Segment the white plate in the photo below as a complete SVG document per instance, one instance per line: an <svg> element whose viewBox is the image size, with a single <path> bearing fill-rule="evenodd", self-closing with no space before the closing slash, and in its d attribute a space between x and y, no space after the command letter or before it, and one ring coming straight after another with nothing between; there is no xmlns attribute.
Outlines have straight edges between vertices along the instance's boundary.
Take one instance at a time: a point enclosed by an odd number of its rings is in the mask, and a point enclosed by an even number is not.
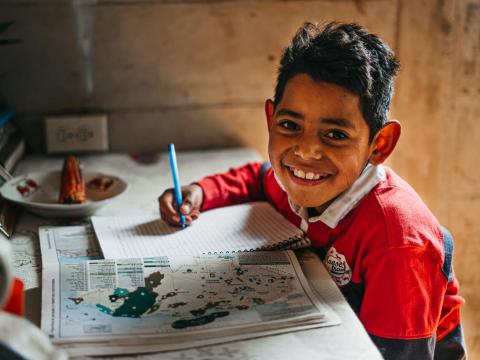
<svg viewBox="0 0 480 360"><path fill-rule="evenodd" d="M124 192L127 187L127 183L118 177L96 172L83 172L87 201L83 204L59 204L58 201L60 189L61 175L61 171L43 171L23 175L12 179L5 183L0 190L1 195L5 198L9 200L22 205L29 211L42 216L49 217L84 217L92 215L98 209L107 204L109 200Z"/></svg>

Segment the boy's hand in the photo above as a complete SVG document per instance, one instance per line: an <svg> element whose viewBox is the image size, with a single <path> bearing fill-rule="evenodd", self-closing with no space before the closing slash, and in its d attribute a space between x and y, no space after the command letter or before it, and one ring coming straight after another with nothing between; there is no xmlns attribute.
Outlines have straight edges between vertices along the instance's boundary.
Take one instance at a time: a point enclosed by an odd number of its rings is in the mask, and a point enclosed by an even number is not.
<svg viewBox="0 0 480 360"><path fill-rule="evenodd" d="M185 215L186 224L191 224L191 222L197 219L200 213L200 208L203 201L203 190L198 184L191 184L181 188L183 202L182 203L180 209L183 215ZM163 219L172 225L180 226L181 224L172 187L165 191L159 198L159 203L161 218Z"/></svg>

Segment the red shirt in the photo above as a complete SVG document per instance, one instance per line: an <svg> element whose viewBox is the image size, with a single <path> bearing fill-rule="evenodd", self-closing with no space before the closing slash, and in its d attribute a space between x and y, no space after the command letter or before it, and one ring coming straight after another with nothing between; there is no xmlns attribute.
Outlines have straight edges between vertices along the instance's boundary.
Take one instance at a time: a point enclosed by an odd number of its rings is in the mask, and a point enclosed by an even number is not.
<svg viewBox="0 0 480 360"><path fill-rule="evenodd" d="M351 189L337 198L321 216L310 218L306 210L292 204L276 178L271 168L262 167L263 163L252 163L240 168L232 169L226 173L207 177L198 182L204 193L203 211L213 208L258 200L267 200L282 214L305 232L324 259L324 264L369 333L382 338L407 340L426 338L436 335L436 341L440 340L460 323L460 306L464 301L458 294L458 280L454 277L446 250L449 245L440 224L413 189L389 168L369 165Z"/></svg>

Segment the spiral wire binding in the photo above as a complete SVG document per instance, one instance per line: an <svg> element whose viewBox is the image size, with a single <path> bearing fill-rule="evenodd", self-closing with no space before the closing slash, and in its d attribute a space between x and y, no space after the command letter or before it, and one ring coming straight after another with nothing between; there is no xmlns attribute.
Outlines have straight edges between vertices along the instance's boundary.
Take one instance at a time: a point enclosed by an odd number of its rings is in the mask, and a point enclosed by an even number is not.
<svg viewBox="0 0 480 360"><path fill-rule="evenodd" d="M235 251L236 250L226 251L211 251L203 253L203 255L211 255L230 254L234 254L237 252L249 252L271 250L279 250L298 249L307 247L311 245L311 240L304 234L298 234L285 240L279 242L272 245Z"/></svg>

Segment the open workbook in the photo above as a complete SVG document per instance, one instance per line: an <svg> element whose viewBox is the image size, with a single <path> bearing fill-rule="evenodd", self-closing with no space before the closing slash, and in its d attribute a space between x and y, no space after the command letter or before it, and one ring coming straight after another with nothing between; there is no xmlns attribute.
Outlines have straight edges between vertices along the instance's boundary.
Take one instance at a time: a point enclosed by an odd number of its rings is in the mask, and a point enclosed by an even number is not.
<svg viewBox="0 0 480 360"><path fill-rule="evenodd" d="M111 260L102 258L92 229L88 226L39 228L43 264L42 285L42 328L58 346L65 348L73 356L121 354L173 350L338 324L338 318L307 281L293 251L264 251L209 255L159 256Z"/></svg>
<svg viewBox="0 0 480 360"><path fill-rule="evenodd" d="M160 219L158 215L113 216L101 217L92 217L92 223L105 258L145 257L155 255L173 256L180 255L221 254L243 251L285 249L294 249L310 246L310 241L301 230L286 219L266 202L255 202L220 208L201 213L200 217L189 226L183 229L171 226Z"/></svg>

